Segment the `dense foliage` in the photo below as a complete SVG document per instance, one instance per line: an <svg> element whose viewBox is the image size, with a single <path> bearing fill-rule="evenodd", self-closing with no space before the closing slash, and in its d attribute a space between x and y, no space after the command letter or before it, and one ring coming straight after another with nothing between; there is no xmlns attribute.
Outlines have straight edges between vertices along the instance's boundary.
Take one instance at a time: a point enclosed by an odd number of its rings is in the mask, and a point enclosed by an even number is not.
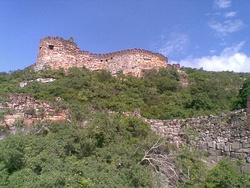
<svg viewBox="0 0 250 188"><path fill-rule="evenodd" d="M209 72L201 70L186 68L183 69L188 79L189 83L186 87L182 87L181 80L181 76L176 69L170 68L157 70L146 70L144 78L138 78L128 75L121 74L116 77L111 76L108 72L104 71L98 72L91 72L84 68L80 69L75 68L71 68L67 73L62 70L53 70L36 73L27 69L22 71L17 71L10 74L0 73L0 85L1 89L0 94L19 93L32 93L36 99L49 100L53 100L59 96L68 104L73 104L75 108L81 108L81 106L91 106L95 109L106 109L114 111L133 111L137 108L140 108L142 115L148 118L162 119L183 118L192 117L207 114L217 114L223 111L231 110L235 107L235 103L238 93L239 88L243 83L248 74L229 72ZM57 79L53 82L45 84L36 81L30 82L23 88L18 87L21 81L28 81L46 77L51 77Z"/></svg>
<svg viewBox="0 0 250 188"><path fill-rule="evenodd" d="M152 150L159 139L151 130L149 125L136 117L126 117L122 115L116 114L109 115L104 113L96 113L92 115L92 120L82 124L44 122L32 127L29 132L25 134L21 131L17 131L16 135L9 136L0 142L0 188L9 188L30 187L41 188L45 187L49 188L66 187L92 187L96 188L103 187L112 188L152 187L156 188L165 186L162 182L162 177L160 173L158 175L154 173L160 166L153 166L150 164L162 158L152 158L151 162L142 159L145 157L145 151L156 154L161 153L168 157L174 152L176 157L168 162L171 167L176 166L173 175L172 171L168 171L170 176L177 175L173 178L172 187L199 188L203 187L208 188L221 188L250 187L250 176L245 167L249 166L244 161L238 160L232 161L228 160L222 161L213 167L207 166L206 157L201 151L188 147L183 148L177 153L175 148L162 139L161 146Z"/></svg>
<svg viewBox="0 0 250 188"><path fill-rule="evenodd" d="M247 100L250 96L250 77L249 77L244 81L243 85L244 86L240 89L238 97L235 99L234 106L235 109L246 108L246 102Z"/></svg>
<svg viewBox="0 0 250 188"><path fill-rule="evenodd" d="M37 100L55 101L57 96L63 100L57 102L55 108L68 108L70 113L69 123L62 123L42 122L31 127L28 134L18 130L16 135L10 136L0 141L0 187L81 187L161 187L164 178L161 173L161 158L148 159L147 157L164 156L171 168L165 167L165 172L174 173L172 186L185 187L250 187L250 181L249 176L242 167L247 164L236 161L223 161L213 167L209 166L204 162L206 157L203 153L188 147L178 151L163 139L159 147L154 148L154 144L160 140L151 130L149 125L137 117L126 117L118 112L133 111L138 107L143 117L158 119L185 118L208 114L217 114L221 112L244 107L250 92L250 79L246 73L222 72L209 72L199 69L183 68L181 73L171 68L146 71L144 78L136 78L132 76L120 74L115 77L111 76L109 72L104 71L98 72L91 72L87 69L70 68L67 73L63 69L35 72L28 69L7 73L0 73L0 103L6 102L10 93L32 93ZM38 78L54 78L55 82L43 83L34 80ZM12 112L0 110L0 121L4 115ZM188 78L188 86L181 85L183 78ZM27 86L19 87L20 82L27 82ZM23 125L20 121L18 125L21 131ZM176 157L170 161L169 155ZM113 110L117 113L109 113ZM243 88L239 91L243 83Z"/></svg>
<svg viewBox="0 0 250 188"><path fill-rule="evenodd" d="M226 158L217 164L210 163L204 160L204 154L202 151L192 148L183 148L179 153L177 160L177 165L179 169L183 172L180 175L179 180L178 187L183 188L241 188L245 188L250 187L250 168L249 164L247 164L245 160L237 159L230 159Z"/></svg>
<svg viewBox="0 0 250 188"><path fill-rule="evenodd" d="M145 163L140 163L146 149L150 148L157 138L152 132L148 124L134 117L126 117L119 115L110 115L99 113L92 116L92 121L86 124L77 125L72 123L67 123L55 124L48 122L44 122L34 127L27 135L19 134L8 137L0 142L0 171L0 187L8 187L12 188L19 187L93 187L152 187L152 175L150 167Z"/></svg>

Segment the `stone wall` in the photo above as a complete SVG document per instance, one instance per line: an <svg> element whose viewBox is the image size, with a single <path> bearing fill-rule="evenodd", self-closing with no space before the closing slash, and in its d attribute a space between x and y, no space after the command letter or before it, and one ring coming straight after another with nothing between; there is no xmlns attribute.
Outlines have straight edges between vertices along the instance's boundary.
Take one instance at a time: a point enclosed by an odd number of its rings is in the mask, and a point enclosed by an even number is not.
<svg viewBox="0 0 250 188"><path fill-rule="evenodd" d="M167 138L170 142L175 144L178 148L186 144L190 144L207 152L208 155L214 157L218 160L221 157L226 155L233 157L245 157L250 155L250 129L247 118L247 114L245 110L239 110L232 112L224 113L218 116L203 116L195 118L184 119L164 120L157 120L142 118L147 122L151 124L151 128L159 135Z"/></svg>
<svg viewBox="0 0 250 188"><path fill-rule="evenodd" d="M94 54L87 51L82 51L71 41L56 37L46 37L40 41L37 61L33 68L37 71L45 69L57 69L62 68L66 70L71 67L82 67L84 66L88 69L93 71L105 69L111 72L112 76L118 73L130 74L134 76L141 77L142 75L142 71L145 70L155 68L167 67L168 59L162 55L158 53L154 53L146 50L138 49L125 50L106 54Z"/></svg>
<svg viewBox="0 0 250 188"><path fill-rule="evenodd" d="M6 104L0 104L1 109L6 108L4 109L9 109L9 113L5 115L4 116L4 120L0 122L0 126L6 126L6 125L10 127L14 126L17 120L21 120L24 125L30 125L35 123L39 121L49 120L56 121L64 121L67 119L68 115L67 109L56 109L56 105L55 104L53 108L53 104L43 101L36 101L32 95L28 94L12 94L10 97L10 101L5 103Z"/></svg>
<svg viewBox="0 0 250 188"><path fill-rule="evenodd" d="M250 98L248 98L247 103L247 122L249 126L250 124Z"/></svg>
<svg viewBox="0 0 250 188"><path fill-rule="evenodd" d="M182 147L183 145L188 144L203 150L207 152L207 154L215 160L220 160L224 156L228 156L240 158L241 157L247 157L250 153L250 128L248 122L247 124L248 119L246 110L240 110L232 112L224 113L218 116L203 116L195 118L182 119L166 120L149 119L145 118L140 115L140 112L137 108L134 113L130 112L123 113L128 116L135 116L142 119L146 122L150 124L153 131L160 136L165 137L171 143L172 143L178 147Z"/></svg>

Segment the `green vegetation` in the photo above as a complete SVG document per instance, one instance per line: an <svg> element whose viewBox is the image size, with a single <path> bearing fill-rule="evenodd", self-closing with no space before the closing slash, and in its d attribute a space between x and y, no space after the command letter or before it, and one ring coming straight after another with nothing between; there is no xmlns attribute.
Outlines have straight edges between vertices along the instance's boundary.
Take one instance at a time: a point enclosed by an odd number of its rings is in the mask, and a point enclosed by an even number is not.
<svg viewBox="0 0 250 188"><path fill-rule="evenodd" d="M181 171L179 179L178 187L183 188L242 188L246 188L250 187L250 177L249 170L244 169L245 166L250 166L243 160L237 159L231 160L233 159L225 159L221 161L217 164L215 166L205 161L205 155L200 151L196 149L190 148L183 148L180 152L177 158L177 164L176 164Z"/></svg>
<svg viewBox="0 0 250 188"><path fill-rule="evenodd" d="M112 77L107 71L95 72L91 72L84 68L80 69L76 68L71 68L67 73L62 70L54 70L44 71L36 73L27 69L21 71L17 71L10 74L0 73L0 94L21 93L32 93L36 99L49 100L55 100L55 98L60 96L66 104L70 104L79 109L83 106L90 106L94 109L110 110L119 112L124 111L133 111L137 108L140 108L141 112L144 117L158 119L186 118L208 114L218 114L224 111L228 111L233 109L237 100L238 89L243 83L248 74L239 74L232 72L209 72L201 70L186 68L183 69L187 74L189 82L188 86L184 88L181 85L179 73L174 69L170 68L166 69L161 69L157 72L156 70L146 70L144 78L136 78L132 76L120 74L116 77ZM45 84L36 81L30 82L23 88L19 88L19 82L24 81L32 80L43 77L52 77L57 79L53 82Z"/></svg>
<svg viewBox="0 0 250 188"><path fill-rule="evenodd" d="M164 139L160 138L151 131L149 124L135 117L126 117L119 112L133 111L138 107L143 117L155 119L163 119L184 118L212 114L218 114L222 112L245 107L246 101L250 93L250 79L246 73L223 72L210 72L188 68L183 68L190 83L185 87L181 85L182 76L173 68L145 71L145 78L136 78L132 76L120 74L113 78L107 71L91 72L86 69L70 68L67 73L63 69L37 72L27 69L10 73L0 73L0 105L4 108L0 108L0 121L4 115L10 113L4 105L10 93L30 93L38 100L55 101L58 96L62 99L53 103L56 110L68 108L70 115L69 122L60 123L44 122L31 126L28 133L24 133L22 129L26 128L23 124L23 119L17 119L15 123L17 129L16 133L0 141L0 187L10 188L21 187L96 187L165 187L163 182L167 182L174 187L250 187L250 181L249 176L244 169L245 162L239 161L222 161L213 167L207 166L205 154L190 146L178 150ZM184 130L187 141L191 145L196 133L190 126ZM41 83L33 80L37 78L52 78L57 79L50 83ZM30 116L36 116L34 108L27 108L25 113ZM32 80L25 87L21 88L18 83ZM37 116L42 118L45 113L43 109L39 109ZM7 132L9 128L2 128L1 133ZM111 114L111 110L117 112ZM241 84L243 88L239 91Z"/></svg>
<svg viewBox="0 0 250 188"><path fill-rule="evenodd" d="M246 108L246 102L247 100L250 96L250 77L249 77L244 81L242 89L239 91L239 95L238 96L235 100L234 103L234 107L235 109Z"/></svg>
<svg viewBox="0 0 250 188"><path fill-rule="evenodd" d="M92 116L93 120L86 124L77 125L70 123L64 123L58 124L47 122L42 123L34 127L28 135L22 135L22 134L10 136L0 142L0 167L1 171L0 180L0 187L9 187L13 188L18 187L96 187L152 187L152 173L150 165L145 162L141 161L144 155L144 150L148 150L151 146L158 138L151 130L149 125L143 121L134 117L126 117L119 115L109 115L101 113L97 113Z"/></svg>
<svg viewBox="0 0 250 188"><path fill-rule="evenodd" d="M250 186L250 177L243 167L247 164L243 161L222 161L212 168L208 168L204 162L205 156L201 151L187 147L183 148L176 153L177 150L163 139L159 139L151 130L149 125L136 117L126 117L122 115L116 114L109 115L104 113L96 113L92 115L92 120L81 124L44 122L34 126L30 130L26 135L20 131L15 135L10 136L4 139L0 143L0 188L31 187L78 187L108 187L127 188L136 187L166 187L162 182L165 178L170 178L172 187L206 187L204 188L219 187L239 188Z"/></svg>

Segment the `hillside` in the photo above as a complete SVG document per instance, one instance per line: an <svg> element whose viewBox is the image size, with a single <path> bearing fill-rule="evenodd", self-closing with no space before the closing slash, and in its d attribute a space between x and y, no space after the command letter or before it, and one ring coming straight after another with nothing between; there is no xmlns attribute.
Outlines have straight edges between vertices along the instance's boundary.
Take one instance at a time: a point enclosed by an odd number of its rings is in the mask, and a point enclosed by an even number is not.
<svg viewBox="0 0 250 188"><path fill-rule="evenodd" d="M198 149L193 147L190 138L196 135L197 131L192 129L182 120L180 126L187 125L185 135L190 137L184 139L184 147L178 147L166 138L158 136L150 129L150 125L140 118L124 114L138 110L143 118L160 121L167 121L205 116L213 117L217 115L245 107L249 84L249 73L219 72L211 72L183 67L179 70L172 66L165 68L146 70L141 78L119 73L115 77L105 70L92 72L85 68L70 68L66 71L62 69L36 72L29 68L9 73L0 73L0 107L1 135L15 134L3 139L0 143L1 152L0 157L0 187L159 187L215 187L221 185L228 187L243 187L250 184L250 177L242 166L246 165L245 160L223 161L216 164L209 161L204 153ZM227 177L227 182L217 176L218 173ZM7 121L8 117L12 118L12 121ZM246 124L241 124L243 130ZM212 123L207 119L206 124ZM17 114L17 119L12 117ZM209 119L216 122L215 118Z"/></svg>
<svg viewBox="0 0 250 188"><path fill-rule="evenodd" d="M215 115L225 111L233 110L235 101L240 89L248 75L247 73L221 72L208 72L201 70L187 68L183 68L184 73L178 73L177 69L172 67L168 68L163 68L158 71L154 70L155 69L146 71L143 78L138 78L128 75L120 74L113 78L110 73L105 71L96 72L92 72L84 68L79 69L75 68L71 68L66 73L63 69L37 72L27 69L14 72L10 74L5 73L1 73L1 89L0 94L6 96L12 93L21 93L32 94L37 100L54 100L58 97L62 98L62 103L78 105L85 105L97 109L102 109L120 112L133 111L137 108L141 110L142 116L153 119L166 119L194 117L211 114ZM183 86L181 78L185 74L188 80L188 86ZM45 83L38 79L48 78L53 81Z"/></svg>

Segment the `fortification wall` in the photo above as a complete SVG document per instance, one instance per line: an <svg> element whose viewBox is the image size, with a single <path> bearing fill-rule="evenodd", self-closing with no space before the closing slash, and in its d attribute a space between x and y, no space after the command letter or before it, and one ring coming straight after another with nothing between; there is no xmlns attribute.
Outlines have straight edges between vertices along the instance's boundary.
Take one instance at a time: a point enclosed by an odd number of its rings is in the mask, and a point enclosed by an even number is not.
<svg viewBox="0 0 250 188"><path fill-rule="evenodd" d="M178 147L180 147L187 143L192 145L207 152L209 156L218 161L224 156L228 156L240 158L241 157L246 157L250 155L250 130L248 122L247 114L245 110L237 110L239 111L230 112L222 114L218 116L203 116L195 118L184 119L166 120L157 120L142 118L147 122L151 124L152 131L153 129L157 134L167 138L171 143L174 143Z"/></svg>
<svg viewBox="0 0 250 188"><path fill-rule="evenodd" d="M205 151L209 157L213 160L217 161L221 160L225 156L229 156L237 158L245 158L250 156L250 137L249 116L249 111L250 107L246 110L244 109L226 113L224 113L218 116L203 116L195 118L182 119L166 120L149 119L145 118L140 115L140 110L138 109L134 112L127 112L123 114L130 116L135 116L142 119L146 122L150 124L153 131L160 136L165 137L169 142L174 144L179 148L187 144L191 145ZM250 98L248 103L250 105Z"/></svg>
<svg viewBox="0 0 250 188"><path fill-rule="evenodd" d="M37 61L34 68L37 71L45 69L57 69L62 68L66 70L71 67L82 67L84 66L88 69L93 71L105 69L111 72L112 75L114 75L121 72L125 74L131 74L138 77L142 76L142 70L155 68L157 69L161 67L167 67L167 58L162 55L158 53L154 53L146 50L138 49L134 49L126 50L105 54L94 54L87 51L81 51L74 43L64 39L56 37L46 37L40 41Z"/></svg>

